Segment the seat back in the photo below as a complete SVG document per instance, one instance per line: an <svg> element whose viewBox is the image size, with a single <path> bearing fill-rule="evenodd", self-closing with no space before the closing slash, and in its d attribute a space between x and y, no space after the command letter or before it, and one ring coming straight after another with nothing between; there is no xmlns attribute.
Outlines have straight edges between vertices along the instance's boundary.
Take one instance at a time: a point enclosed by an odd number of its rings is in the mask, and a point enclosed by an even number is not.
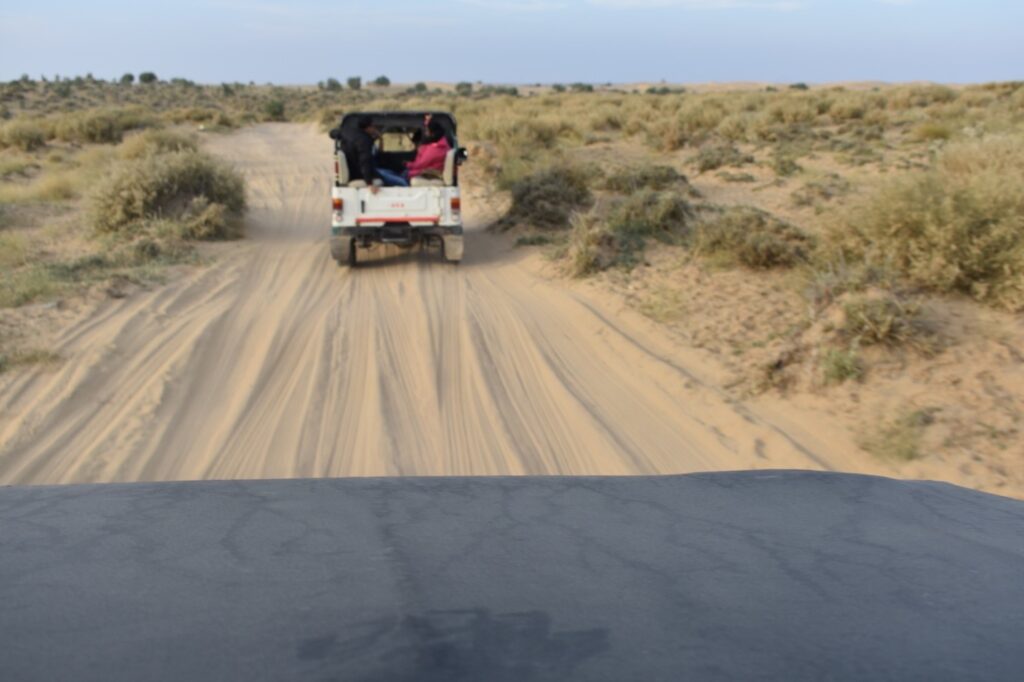
<svg viewBox="0 0 1024 682"><path fill-rule="evenodd" d="M442 178L446 186L456 186L456 163L457 149L452 149L446 154Z"/></svg>
<svg viewBox="0 0 1024 682"><path fill-rule="evenodd" d="M336 179L338 186L344 186L349 183L350 177L346 156L342 150L338 149L336 153L337 170Z"/></svg>

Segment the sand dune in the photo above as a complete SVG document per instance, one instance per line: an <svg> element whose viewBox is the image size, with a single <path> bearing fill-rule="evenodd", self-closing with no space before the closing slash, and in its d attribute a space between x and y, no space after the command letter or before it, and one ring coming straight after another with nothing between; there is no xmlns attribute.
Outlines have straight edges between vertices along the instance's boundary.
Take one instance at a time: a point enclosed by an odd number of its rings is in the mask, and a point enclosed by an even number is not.
<svg viewBox="0 0 1024 682"><path fill-rule="evenodd" d="M311 127L268 124L210 141L210 149L235 163L247 176L250 199L248 239L214 264L159 289L103 304L62 331L56 346L66 361L59 370L26 372L9 384L0 399L0 483L11 484L338 476L488 474L646 474L779 467L864 471L863 456L840 441L782 425L781 418L733 401L703 378L708 373L643 324L606 309L599 297L538 277L521 255L484 230L473 188L467 187L469 219L466 261L456 268L426 253L383 258L351 272L330 260L327 247L329 142Z"/></svg>

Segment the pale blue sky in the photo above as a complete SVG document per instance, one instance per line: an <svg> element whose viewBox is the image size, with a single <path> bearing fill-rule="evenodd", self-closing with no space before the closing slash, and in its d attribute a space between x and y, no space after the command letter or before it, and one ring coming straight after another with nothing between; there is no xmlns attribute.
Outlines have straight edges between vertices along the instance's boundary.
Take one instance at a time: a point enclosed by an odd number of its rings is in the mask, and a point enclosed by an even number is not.
<svg viewBox="0 0 1024 682"><path fill-rule="evenodd" d="M0 0L0 79L10 80L23 74L118 76L125 72L155 71L162 77L183 77L203 82L240 81L310 83L329 77L389 75L395 82L479 80L502 83L671 81L680 82L760 80L777 82L859 80L968 82L1024 78L1024 0L406 0L356 2L319 0L245 2L241 0L175 0L159 3L96 0L92 2Z"/></svg>

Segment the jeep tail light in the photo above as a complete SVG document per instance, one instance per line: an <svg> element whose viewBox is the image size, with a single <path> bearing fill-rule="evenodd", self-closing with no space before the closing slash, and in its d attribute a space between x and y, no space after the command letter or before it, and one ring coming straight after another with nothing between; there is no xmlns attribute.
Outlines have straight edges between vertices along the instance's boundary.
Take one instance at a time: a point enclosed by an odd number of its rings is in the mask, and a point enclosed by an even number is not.
<svg viewBox="0 0 1024 682"><path fill-rule="evenodd" d="M461 199L458 197L452 197L450 200L450 204L451 210L457 212L461 210Z"/></svg>
<svg viewBox="0 0 1024 682"><path fill-rule="evenodd" d="M340 164L337 158L334 162L334 167L335 175L336 177L340 175Z"/></svg>
<svg viewBox="0 0 1024 682"><path fill-rule="evenodd" d="M336 211L341 211L343 208L343 199L339 198L333 198L332 201L333 209Z"/></svg>

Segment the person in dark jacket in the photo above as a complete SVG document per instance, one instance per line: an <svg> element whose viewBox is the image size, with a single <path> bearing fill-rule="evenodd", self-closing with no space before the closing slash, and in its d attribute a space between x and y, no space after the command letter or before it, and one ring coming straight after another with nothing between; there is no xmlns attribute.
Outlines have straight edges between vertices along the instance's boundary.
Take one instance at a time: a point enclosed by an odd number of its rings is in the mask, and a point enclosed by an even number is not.
<svg viewBox="0 0 1024 682"><path fill-rule="evenodd" d="M380 134L369 116L362 116L357 121L356 129L346 129L342 131L341 146L346 158L350 180L364 180L374 194L378 189L378 185L384 181L376 167L373 148L375 138Z"/></svg>

